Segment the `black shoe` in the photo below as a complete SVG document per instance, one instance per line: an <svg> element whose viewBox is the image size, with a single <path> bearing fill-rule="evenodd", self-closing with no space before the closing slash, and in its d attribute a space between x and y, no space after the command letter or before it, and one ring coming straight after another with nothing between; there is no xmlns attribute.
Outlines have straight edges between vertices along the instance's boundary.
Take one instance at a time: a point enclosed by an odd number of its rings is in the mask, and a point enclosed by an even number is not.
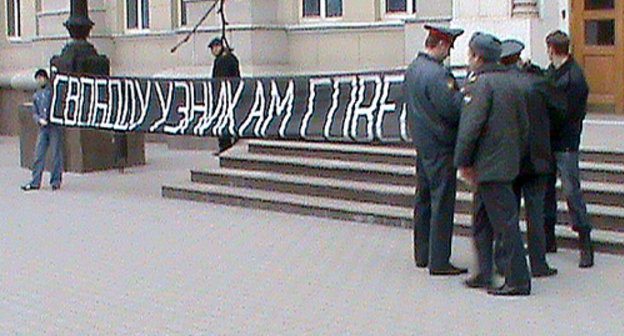
<svg viewBox="0 0 624 336"><path fill-rule="evenodd" d="M557 253L557 248L556 244L551 244L553 245L548 245L546 248L546 253Z"/></svg>
<svg viewBox="0 0 624 336"><path fill-rule="evenodd" d="M52 191L56 191L60 189L61 188L60 185L52 185Z"/></svg>
<svg viewBox="0 0 624 336"><path fill-rule="evenodd" d="M424 268L428 267L428 262L424 262L416 261L415 263L417 268Z"/></svg>
<svg viewBox="0 0 624 336"><path fill-rule="evenodd" d="M462 268L456 267L451 264L439 269L430 269L429 273L433 276L458 275L468 273L468 271L466 268Z"/></svg>
<svg viewBox="0 0 624 336"><path fill-rule="evenodd" d="M464 285L469 288L479 288L490 289L492 286L492 281L485 276L481 274L479 274L475 276L468 279L464 281Z"/></svg>
<svg viewBox="0 0 624 336"><path fill-rule="evenodd" d="M531 274L531 276L535 278L546 277L554 276L554 275L558 274L558 270L556 268L552 268L548 266L546 268L533 271L532 269Z"/></svg>
<svg viewBox="0 0 624 336"><path fill-rule="evenodd" d="M530 286L516 287L509 286L506 284L499 288L493 288L488 290L488 294L490 294L496 296L526 296L530 295Z"/></svg>
<svg viewBox="0 0 624 336"><path fill-rule="evenodd" d="M579 243L580 255L579 268L591 268L594 264L594 253L589 230L579 231Z"/></svg>
<svg viewBox="0 0 624 336"><path fill-rule="evenodd" d="M41 187L37 186L34 186L30 184L25 184L27 185L22 185L21 188L24 191L38 190Z"/></svg>

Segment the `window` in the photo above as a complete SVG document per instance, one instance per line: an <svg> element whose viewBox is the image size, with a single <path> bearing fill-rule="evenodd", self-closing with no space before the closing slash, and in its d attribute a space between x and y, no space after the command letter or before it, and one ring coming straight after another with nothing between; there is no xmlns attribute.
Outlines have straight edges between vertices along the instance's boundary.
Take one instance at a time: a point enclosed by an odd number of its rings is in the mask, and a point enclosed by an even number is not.
<svg viewBox="0 0 624 336"><path fill-rule="evenodd" d="M585 41L587 45L607 46L615 44L615 23L613 19L605 19L601 20L585 20Z"/></svg>
<svg viewBox="0 0 624 336"><path fill-rule="evenodd" d="M325 18L335 18L342 17L343 13L343 0L303 0L303 17L306 18L312 17Z"/></svg>
<svg viewBox="0 0 624 336"><path fill-rule="evenodd" d="M12 37L17 37L21 36L21 25L20 4L20 0L6 0L7 6L7 36Z"/></svg>
<svg viewBox="0 0 624 336"><path fill-rule="evenodd" d="M585 9L588 10L595 10L610 9L614 9L614 0L585 0Z"/></svg>
<svg viewBox="0 0 624 336"><path fill-rule="evenodd" d="M129 29L149 29L149 0L126 0L126 27Z"/></svg>
<svg viewBox="0 0 624 336"><path fill-rule="evenodd" d="M390 14L411 14L416 12L416 0L383 0L385 3L385 13Z"/></svg>
<svg viewBox="0 0 624 336"><path fill-rule="evenodd" d="M195 15L188 15L196 11L200 8L201 14L205 13L211 5L212 6L215 0L178 0L179 4L180 26L186 26L190 24L195 24L191 21L195 18L198 20L201 15L198 17L196 12ZM215 11L212 13L216 13L216 9Z"/></svg>

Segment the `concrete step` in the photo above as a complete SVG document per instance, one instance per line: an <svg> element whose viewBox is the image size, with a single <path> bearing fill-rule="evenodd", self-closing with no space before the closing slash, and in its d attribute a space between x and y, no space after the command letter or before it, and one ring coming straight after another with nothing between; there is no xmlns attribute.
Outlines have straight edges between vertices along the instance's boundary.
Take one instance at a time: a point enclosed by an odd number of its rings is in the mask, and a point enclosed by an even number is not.
<svg viewBox="0 0 624 336"><path fill-rule="evenodd" d="M346 182L336 179L301 176L268 172L251 172L242 170L220 169L210 171L192 171L191 176L192 182L197 182L239 188L246 188L252 191L280 192L298 196L321 197L329 199L398 207L413 211L414 187L397 186L365 182ZM588 212L593 224L597 227L605 230L624 231L624 208L611 206L588 204ZM472 209L472 192L457 191L455 213L471 214ZM566 204L560 201L558 205L559 220L565 223L570 222Z"/></svg>
<svg viewBox="0 0 624 336"><path fill-rule="evenodd" d="M272 191L289 192L297 194L307 194L313 196L329 196L336 198L408 207L413 207L415 186L394 185L379 183L372 181L347 181L329 178L277 173L269 171L252 171L222 168L209 170L191 170L191 181L201 183L235 186ZM615 185L592 182L583 182L582 186L586 203L590 204L620 206L624 205L624 185ZM458 195L469 192L470 188L461 181L458 190ZM561 192L557 196L562 197Z"/></svg>
<svg viewBox="0 0 624 336"><path fill-rule="evenodd" d="M167 198L206 202L254 208L321 217L325 217L362 223L385 225L406 228L412 228L412 212L410 208L334 199L323 197L318 197L279 192L218 185L211 185L187 182L181 184L162 187L162 195ZM596 250L601 251L624 254L624 233L596 229L593 234ZM560 246L574 246L576 235L567 228L557 227L557 238ZM456 214L455 233L466 235L470 233L470 216Z"/></svg>
<svg viewBox="0 0 624 336"><path fill-rule="evenodd" d="M330 143L295 141L261 140L248 140L249 153L260 154L332 159L350 161L370 162L394 164L398 165L413 166L417 155L415 150L411 144L394 145L390 146L386 145L371 145L336 143ZM581 151L580 161L603 163L608 163L624 165L624 152L599 149L583 148Z"/></svg>
<svg viewBox="0 0 624 336"><path fill-rule="evenodd" d="M220 165L224 168L264 171L332 178L355 181L373 181L380 183L411 186L415 184L415 166L384 163L355 161L310 157L294 157L282 155L272 155L248 153L244 145L232 149L221 156ZM582 180L599 182L624 184L624 165L608 163L580 162ZM467 187L460 184L459 189L464 189Z"/></svg>

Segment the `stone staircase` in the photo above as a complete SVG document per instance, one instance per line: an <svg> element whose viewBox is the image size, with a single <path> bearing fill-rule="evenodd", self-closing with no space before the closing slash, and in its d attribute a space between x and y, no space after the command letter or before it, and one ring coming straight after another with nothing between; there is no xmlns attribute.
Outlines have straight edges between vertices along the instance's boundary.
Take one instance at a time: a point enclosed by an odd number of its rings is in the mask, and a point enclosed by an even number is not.
<svg viewBox="0 0 624 336"><path fill-rule="evenodd" d="M259 140L245 140L220 156L220 168L212 170L198 169L191 171L191 180L174 185L162 186L162 196L170 198L217 203L339 219L364 223L387 225L408 228L412 226L415 174L415 151L408 147ZM584 151L581 156L582 184L589 213L596 229L593 234L597 250L624 254L624 153L599 151ZM459 181L458 186L455 221L457 234L468 234L470 226L470 213L472 206L472 194L468 186ZM576 235L567 226L559 225L556 230L561 246L569 246L574 243ZM567 205L561 199L558 205L561 224L567 221Z"/></svg>

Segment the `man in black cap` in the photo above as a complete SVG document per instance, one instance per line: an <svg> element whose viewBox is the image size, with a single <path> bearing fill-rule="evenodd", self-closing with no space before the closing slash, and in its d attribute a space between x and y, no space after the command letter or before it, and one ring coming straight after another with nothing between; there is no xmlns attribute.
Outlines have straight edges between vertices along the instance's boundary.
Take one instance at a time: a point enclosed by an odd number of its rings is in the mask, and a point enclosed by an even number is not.
<svg viewBox="0 0 624 336"><path fill-rule="evenodd" d="M464 283L470 288L487 288L489 293L495 295L530 295L531 282L519 227L519 211L512 184L518 175L521 159L528 150L528 131L529 125L524 98L519 87L505 67L497 63L501 54L501 42L493 36L481 33L475 33L469 42L469 63L472 73L465 88L465 94L460 121L454 161L462 177L476 188L474 204L475 208L473 228L474 240L478 258L479 272ZM494 237L500 237L505 250L504 258L501 262L506 283L497 289L492 287L492 246Z"/></svg>
<svg viewBox="0 0 624 336"><path fill-rule="evenodd" d="M39 86L33 96L33 118L39 129L35 150L32 174L32 178L30 182L20 187L25 191L37 190L40 188L42 176L44 170L46 154L49 147L52 146L53 150L52 167L51 171L50 184L53 191L60 189L62 180L63 162L63 145L62 130L56 125L49 124L49 119L52 91L47 72L43 69L38 69L34 76Z"/></svg>
<svg viewBox="0 0 624 336"><path fill-rule="evenodd" d="M562 31L555 31L547 36L546 41L549 58L551 62L547 72L547 77L564 97L564 112L552 122L551 142L557 169L561 179L562 191L567 203L572 221L572 229L578 232L580 255L579 267L583 268L592 267L594 263L594 254L590 235L592 225L587 214L586 206L580 186L579 153L580 138L586 111L589 88L582 69L569 53L570 38ZM555 252L556 248L554 237L557 209L556 205L555 188L556 176L552 175L549 181L546 199L546 214L545 225L548 250Z"/></svg>
<svg viewBox="0 0 624 336"><path fill-rule="evenodd" d="M426 25L425 29L430 31L425 43L425 51L420 53L407 69L403 89L404 96L407 103L410 129L417 152L417 182L414 215L414 254L416 266L420 268L429 268L430 275L455 275L466 273L468 269L455 267L450 263L456 186L456 170L453 166L453 153L460 114L462 97L452 73L441 64L448 56L456 38L462 34L464 30L441 27L436 27Z"/></svg>
<svg viewBox="0 0 624 336"><path fill-rule="evenodd" d="M507 40L502 42L502 50L500 63L508 67L509 71L517 77L518 82L524 93L527 105L527 111L529 122L529 150L521 160L520 172L518 177L513 184L518 206L523 196L526 210L529 257L532 277L545 277L557 274L557 270L548 266L545 256L546 252L544 228L544 197L546 189L547 178L551 172L552 160L550 141L550 118L557 105L553 100L555 96L552 88L538 70L530 66L525 67L520 58L521 53L524 48L524 44L516 40ZM502 246L497 245L496 254L503 253Z"/></svg>
<svg viewBox="0 0 624 336"><path fill-rule="evenodd" d="M208 47L215 58L212 70L212 78L240 78L240 73L239 62L237 58L233 53L232 50L225 46L221 38L215 38L209 43ZM220 154L234 145L235 140L230 134L224 134L219 137L219 150L216 155Z"/></svg>

